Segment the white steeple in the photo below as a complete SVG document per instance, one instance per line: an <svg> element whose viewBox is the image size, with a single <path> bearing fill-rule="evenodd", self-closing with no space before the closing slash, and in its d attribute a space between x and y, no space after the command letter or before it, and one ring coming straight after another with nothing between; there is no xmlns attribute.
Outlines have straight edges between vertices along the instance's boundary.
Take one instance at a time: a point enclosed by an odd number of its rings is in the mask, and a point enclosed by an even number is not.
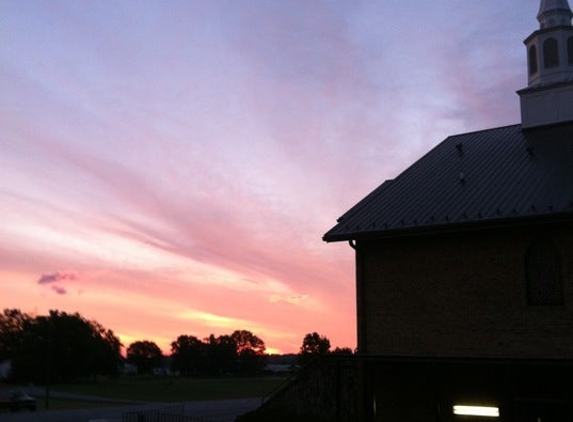
<svg viewBox="0 0 573 422"><path fill-rule="evenodd" d="M573 16L567 0L542 0L537 18L540 24L540 28L543 29L552 28L558 26L571 26L571 20Z"/></svg>
<svg viewBox="0 0 573 422"><path fill-rule="evenodd" d="M528 70L528 87L518 92L521 98L522 128L528 128L573 121L573 27L571 22L573 14L567 0L541 0L539 12L537 18L540 24L540 29L531 34L524 42L527 48Z"/></svg>

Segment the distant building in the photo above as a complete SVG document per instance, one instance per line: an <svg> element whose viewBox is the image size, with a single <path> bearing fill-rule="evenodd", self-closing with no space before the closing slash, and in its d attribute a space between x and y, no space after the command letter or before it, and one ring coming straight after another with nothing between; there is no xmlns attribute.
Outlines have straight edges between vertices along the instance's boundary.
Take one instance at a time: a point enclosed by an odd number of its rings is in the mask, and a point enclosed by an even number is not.
<svg viewBox="0 0 573 422"><path fill-rule="evenodd" d="M299 368L295 365L281 364L268 364L264 367L263 372L267 374L278 375L285 375L290 374L296 371Z"/></svg>
<svg viewBox="0 0 573 422"><path fill-rule="evenodd" d="M573 42L572 12L566 0L542 0L538 16L540 27L526 39L528 87L519 91L522 119L520 124L449 137L393 180L385 182L338 219L338 224L323 236L326 242L348 241L356 254L358 353L364 361L362 419L369 421L475 421L486 417L504 421L536 422L573 420Z"/></svg>
<svg viewBox="0 0 573 422"><path fill-rule="evenodd" d="M157 376L166 377L171 376L173 375L171 369L166 367L153 367L151 371L152 375Z"/></svg>
<svg viewBox="0 0 573 422"><path fill-rule="evenodd" d="M138 369L136 365L129 363L127 363L127 362L123 364L122 371L123 374L127 374L131 375L138 374Z"/></svg>

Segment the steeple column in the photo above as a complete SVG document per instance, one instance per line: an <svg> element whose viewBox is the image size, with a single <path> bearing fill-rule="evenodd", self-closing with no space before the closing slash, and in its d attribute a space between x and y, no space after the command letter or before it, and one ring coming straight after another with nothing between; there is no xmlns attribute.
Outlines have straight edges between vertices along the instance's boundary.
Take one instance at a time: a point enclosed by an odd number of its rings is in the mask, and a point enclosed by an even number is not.
<svg viewBox="0 0 573 422"><path fill-rule="evenodd" d="M567 0L542 0L537 18L540 24L540 29L529 36L524 42L527 48L528 68L528 87L539 87L573 80L573 28L571 21L573 15Z"/></svg>

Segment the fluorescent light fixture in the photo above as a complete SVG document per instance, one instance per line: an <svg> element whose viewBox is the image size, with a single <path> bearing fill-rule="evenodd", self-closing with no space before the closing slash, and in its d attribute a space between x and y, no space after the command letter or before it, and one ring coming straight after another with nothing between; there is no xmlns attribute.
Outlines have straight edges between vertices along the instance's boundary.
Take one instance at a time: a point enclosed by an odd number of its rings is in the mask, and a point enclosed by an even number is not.
<svg viewBox="0 0 573 422"><path fill-rule="evenodd" d="M459 415L473 416L490 417L495 417L495 418L499 417L499 407L472 406L460 405L454 405L453 410L454 414Z"/></svg>

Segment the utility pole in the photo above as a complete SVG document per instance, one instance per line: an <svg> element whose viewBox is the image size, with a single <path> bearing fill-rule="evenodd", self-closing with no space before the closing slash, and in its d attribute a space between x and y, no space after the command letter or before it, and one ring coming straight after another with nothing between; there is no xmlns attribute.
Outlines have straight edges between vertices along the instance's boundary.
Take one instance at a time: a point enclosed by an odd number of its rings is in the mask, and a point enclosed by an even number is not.
<svg viewBox="0 0 573 422"><path fill-rule="evenodd" d="M48 346L47 353L46 376L45 401L45 409L47 410L49 409L51 380L52 353L53 343L53 330L51 316L48 322Z"/></svg>

